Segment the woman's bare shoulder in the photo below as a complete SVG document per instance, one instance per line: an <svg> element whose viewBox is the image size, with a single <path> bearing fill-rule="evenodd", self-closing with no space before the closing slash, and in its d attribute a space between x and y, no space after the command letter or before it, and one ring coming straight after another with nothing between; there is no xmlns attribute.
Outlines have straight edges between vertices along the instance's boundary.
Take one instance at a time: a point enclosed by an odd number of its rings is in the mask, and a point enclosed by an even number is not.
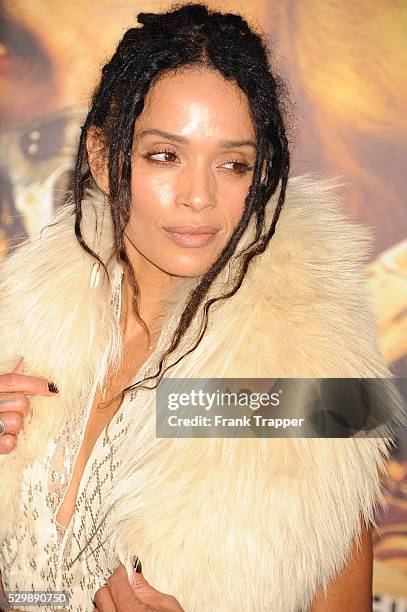
<svg viewBox="0 0 407 612"><path fill-rule="evenodd" d="M308 612L341 612L346 609L349 612L372 612L372 606L373 551L372 538L371 530L363 526L361 530L361 541L359 549L358 549L355 541L348 560L342 571L328 587L326 601L324 598L323 591L319 592Z"/></svg>

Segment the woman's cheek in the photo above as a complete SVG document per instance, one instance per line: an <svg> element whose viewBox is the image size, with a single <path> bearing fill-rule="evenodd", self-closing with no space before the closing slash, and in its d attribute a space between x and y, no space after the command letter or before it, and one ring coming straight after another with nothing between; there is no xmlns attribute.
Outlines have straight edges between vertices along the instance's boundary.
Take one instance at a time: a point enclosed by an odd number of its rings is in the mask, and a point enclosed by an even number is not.
<svg viewBox="0 0 407 612"><path fill-rule="evenodd" d="M229 194L225 198L225 200L228 204L227 208L227 212L229 217L230 224L234 228L239 222L243 214L245 207L245 199L247 196L248 188L242 188L230 190Z"/></svg>
<svg viewBox="0 0 407 612"><path fill-rule="evenodd" d="M157 212L168 205L171 200L173 191L171 185L167 182L163 181L161 177L161 180L134 180L132 190L132 206L142 210L146 214L150 216L156 211Z"/></svg>

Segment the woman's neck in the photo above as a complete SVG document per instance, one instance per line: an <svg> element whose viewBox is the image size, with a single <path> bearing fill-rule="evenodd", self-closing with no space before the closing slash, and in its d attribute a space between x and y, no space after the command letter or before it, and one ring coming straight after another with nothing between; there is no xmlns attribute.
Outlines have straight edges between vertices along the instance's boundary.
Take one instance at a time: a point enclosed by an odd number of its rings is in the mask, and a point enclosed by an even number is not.
<svg viewBox="0 0 407 612"><path fill-rule="evenodd" d="M158 268L139 253L125 236L126 252L134 270L140 291L139 300L139 312L141 317L152 331L161 325L163 319L168 311L168 303L186 279L182 277L172 276ZM132 310L132 295L133 291L130 282L127 267L124 265L124 275L122 289L122 305L120 323L123 333L126 340L146 338L144 330L140 322Z"/></svg>

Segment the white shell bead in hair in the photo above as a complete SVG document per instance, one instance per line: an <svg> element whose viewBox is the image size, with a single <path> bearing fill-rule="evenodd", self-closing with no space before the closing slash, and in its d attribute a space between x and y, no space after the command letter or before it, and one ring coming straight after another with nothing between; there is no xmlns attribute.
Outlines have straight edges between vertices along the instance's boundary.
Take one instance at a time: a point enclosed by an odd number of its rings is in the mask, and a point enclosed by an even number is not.
<svg viewBox="0 0 407 612"><path fill-rule="evenodd" d="M100 277L100 264L99 262L95 262L92 267L91 275L90 280L90 286L92 289L97 287L99 285Z"/></svg>

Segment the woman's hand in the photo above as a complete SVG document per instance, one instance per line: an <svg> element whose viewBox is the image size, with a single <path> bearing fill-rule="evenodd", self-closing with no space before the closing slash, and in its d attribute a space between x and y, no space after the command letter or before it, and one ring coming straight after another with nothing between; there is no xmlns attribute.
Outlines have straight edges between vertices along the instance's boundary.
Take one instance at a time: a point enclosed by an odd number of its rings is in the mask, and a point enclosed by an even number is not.
<svg viewBox="0 0 407 612"><path fill-rule="evenodd" d="M29 401L26 395L40 395L53 396L56 394L48 389L48 381L44 378L28 376L20 373L23 369L23 358L21 358L11 373L0 375L0 420L5 424L5 431L0 437L0 454L4 454L8 453L14 449L17 443L17 436L21 429L24 417L31 413Z"/></svg>
<svg viewBox="0 0 407 612"><path fill-rule="evenodd" d="M101 587L96 593L94 600L97 612L185 612L174 596L162 593L150 586L142 574L133 570L133 579L131 584L129 583L126 570L124 566L120 564L113 574L108 578L106 586Z"/></svg>

